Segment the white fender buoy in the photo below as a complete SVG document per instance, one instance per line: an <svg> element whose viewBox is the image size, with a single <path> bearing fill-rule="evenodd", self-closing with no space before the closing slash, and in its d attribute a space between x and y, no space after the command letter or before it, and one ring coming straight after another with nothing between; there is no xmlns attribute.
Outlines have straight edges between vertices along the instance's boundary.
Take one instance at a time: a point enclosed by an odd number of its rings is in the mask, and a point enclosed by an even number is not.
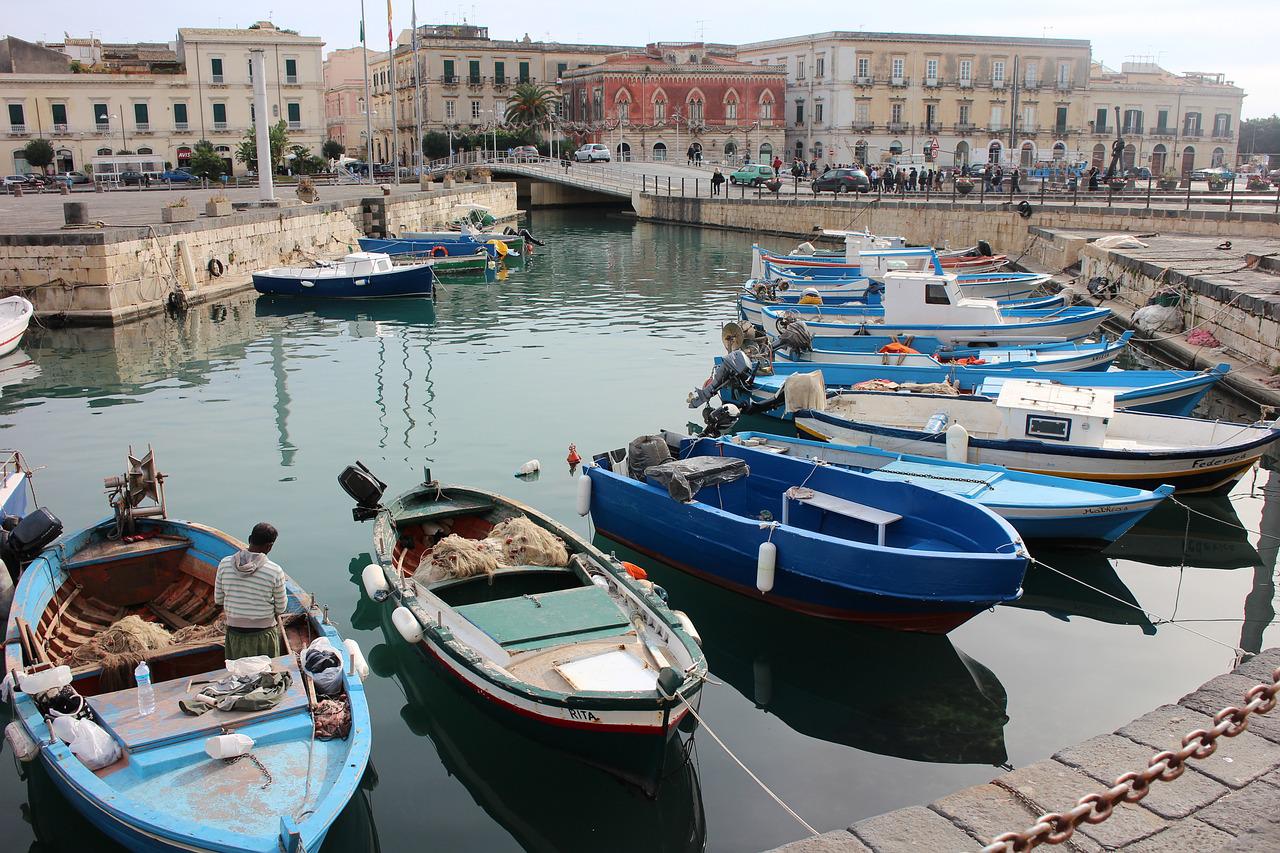
<svg viewBox="0 0 1280 853"><path fill-rule="evenodd" d="M764 542L759 545L756 584L758 590L763 593L771 592L774 584L777 550L776 546L770 542Z"/></svg>
<svg viewBox="0 0 1280 853"><path fill-rule="evenodd" d="M958 422L953 422L945 430L946 457L949 462L968 462L969 433L965 427Z"/></svg>
<svg viewBox="0 0 1280 853"><path fill-rule="evenodd" d="M537 459L531 459L520 466L515 473L515 477L526 477L540 472L540 461Z"/></svg>
<svg viewBox="0 0 1280 853"><path fill-rule="evenodd" d="M233 758L248 753L253 747L255 742L252 738L242 733L232 733L208 738L205 742L205 751L213 759L224 759Z"/></svg>
<svg viewBox="0 0 1280 853"><path fill-rule="evenodd" d="M404 640L412 644L416 644L422 640L423 636L421 626L415 617L406 607L397 606L392 614L393 624Z"/></svg>
<svg viewBox="0 0 1280 853"><path fill-rule="evenodd" d="M354 638L346 638L343 642L351 661L350 667L350 671L357 675L363 680L368 677L369 669L367 662L357 642Z"/></svg>
<svg viewBox="0 0 1280 853"><path fill-rule="evenodd" d="M383 601L390 592L382 566L375 564L368 564L362 572L362 585L369 598L375 601Z"/></svg>
<svg viewBox="0 0 1280 853"><path fill-rule="evenodd" d="M702 639L693 622L689 616L683 611L674 609L673 613L676 617L679 624L683 631L690 636L700 648L703 646Z"/></svg>
<svg viewBox="0 0 1280 853"><path fill-rule="evenodd" d="M24 727L17 721L12 721L5 727L5 739L9 746L12 753L20 762L27 763L35 759L39 752L39 745L28 733Z"/></svg>
<svg viewBox="0 0 1280 853"><path fill-rule="evenodd" d="M580 516L587 516L590 512L592 485L590 478L584 473L579 479L577 487L577 502L576 506L577 512Z"/></svg>

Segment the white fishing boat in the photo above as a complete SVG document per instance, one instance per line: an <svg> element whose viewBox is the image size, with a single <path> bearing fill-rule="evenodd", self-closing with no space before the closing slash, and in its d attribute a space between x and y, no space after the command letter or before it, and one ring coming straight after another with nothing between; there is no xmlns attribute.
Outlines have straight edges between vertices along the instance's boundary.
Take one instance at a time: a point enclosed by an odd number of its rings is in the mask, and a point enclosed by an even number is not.
<svg viewBox="0 0 1280 853"><path fill-rule="evenodd" d="M9 354L19 346L34 314L33 303L20 296L12 296L0 300L0 357Z"/></svg>

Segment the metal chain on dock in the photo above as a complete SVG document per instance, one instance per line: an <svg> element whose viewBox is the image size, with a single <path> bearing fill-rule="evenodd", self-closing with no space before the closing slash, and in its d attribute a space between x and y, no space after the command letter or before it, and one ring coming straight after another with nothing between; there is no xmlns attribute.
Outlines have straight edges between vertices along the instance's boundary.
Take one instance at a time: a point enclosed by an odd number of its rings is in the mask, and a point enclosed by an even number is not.
<svg viewBox="0 0 1280 853"><path fill-rule="evenodd" d="M1006 832L995 838L981 853L1023 853L1044 844L1055 845L1067 842L1082 823L1099 824L1107 820L1120 803L1137 803L1147 795L1155 781L1171 782L1183 774L1190 759L1204 760L1215 752L1221 737L1234 737L1247 730L1249 716L1255 713L1266 714L1275 708L1280 687L1280 667L1272 672L1272 684L1256 684L1244 694L1244 707L1230 706L1214 714L1212 728L1194 730L1183 737L1180 749L1160 752L1151 758L1146 769L1140 772L1128 772L1117 777L1112 786L1103 792L1087 794L1079 799L1075 807L1067 812L1042 814L1035 824L1021 832Z"/></svg>

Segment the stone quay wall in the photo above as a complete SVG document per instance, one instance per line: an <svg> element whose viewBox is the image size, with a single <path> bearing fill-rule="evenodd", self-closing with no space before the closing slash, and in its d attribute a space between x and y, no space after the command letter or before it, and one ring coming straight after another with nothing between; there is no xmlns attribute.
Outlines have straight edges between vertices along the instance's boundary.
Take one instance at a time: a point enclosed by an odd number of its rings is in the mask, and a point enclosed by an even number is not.
<svg viewBox="0 0 1280 853"><path fill-rule="evenodd" d="M39 234L0 234L0 293L26 295L42 318L88 325L110 325L162 311L172 292L179 289L190 305L251 287L251 273L257 270L334 258L358 249L358 237L392 234L404 230L432 230L444 227L461 203L487 206L499 217L513 217L517 213L514 183L494 183L276 208L248 209L223 217L183 223L73 230ZM183 259L183 246L190 255L193 275L188 277Z"/></svg>

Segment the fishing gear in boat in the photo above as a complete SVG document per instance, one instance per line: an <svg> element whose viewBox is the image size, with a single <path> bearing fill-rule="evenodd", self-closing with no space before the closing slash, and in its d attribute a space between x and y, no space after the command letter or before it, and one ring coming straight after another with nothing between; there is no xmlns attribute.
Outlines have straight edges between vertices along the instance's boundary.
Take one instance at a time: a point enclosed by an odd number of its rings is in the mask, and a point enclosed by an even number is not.
<svg viewBox="0 0 1280 853"><path fill-rule="evenodd" d="M727 354L722 361L715 366L711 375L703 385L690 393L687 400L689 408L696 408L706 403L725 386L731 386L745 392L749 392L757 372L757 367L743 350L735 350Z"/></svg>
<svg viewBox="0 0 1280 853"><path fill-rule="evenodd" d="M108 501L115 514L116 524L116 538L137 534L137 520L141 518L163 518L167 516L164 494L164 475L158 471L153 450L149 444L146 454L141 457L135 456L130 445L127 456L127 470L120 476L105 478L104 485L108 492ZM143 502L148 500L152 501L152 506L142 506Z"/></svg>
<svg viewBox="0 0 1280 853"><path fill-rule="evenodd" d="M535 238L527 228L521 228L517 229L510 226L506 226L502 233L509 236L519 236L526 242L539 247L545 246L545 242Z"/></svg>
<svg viewBox="0 0 1280 853"><path fill-rule="evenodd" d="M802 354L813 350L813 335L799 315L793 312L787 312L776 322L779 345L779 349L789 349L792 358L798 358Z"/></svg>

